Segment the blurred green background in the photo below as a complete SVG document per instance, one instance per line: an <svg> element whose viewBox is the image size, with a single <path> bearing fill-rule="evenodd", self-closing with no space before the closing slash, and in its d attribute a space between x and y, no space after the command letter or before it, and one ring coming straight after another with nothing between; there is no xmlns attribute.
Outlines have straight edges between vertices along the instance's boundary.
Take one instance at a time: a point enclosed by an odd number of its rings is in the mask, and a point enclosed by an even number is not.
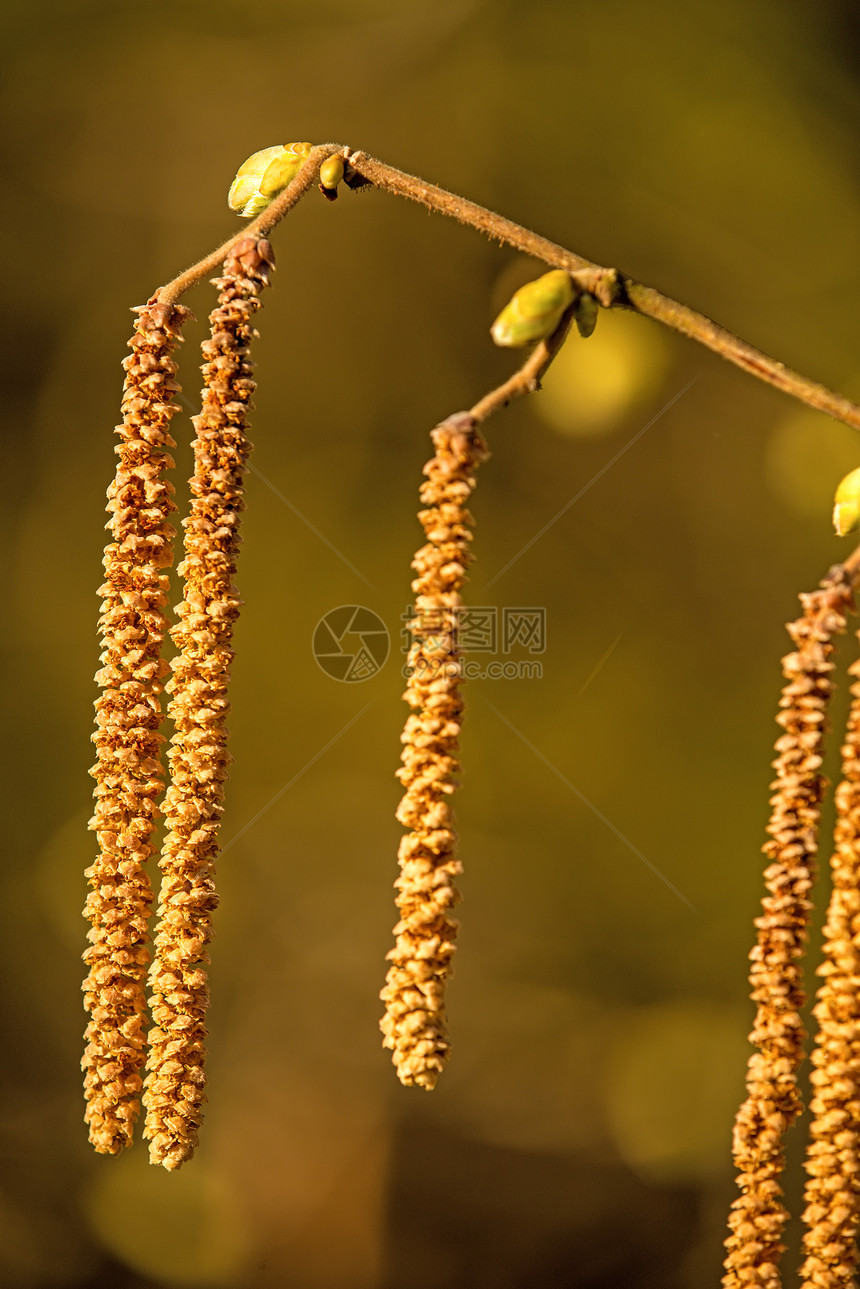
<svg viewBox="0 0 860 1289"><path fill-rule="evenodd" d="M503 379L517 359L492 347L487 329L503 301L539 267L417 207L372 192L307 198L273 235L279 268L262 313L234 681L233 751L212 969L208 1112L197 1157L176 1176L149 1167L142 1144L120 1159L95 1158L86 1143L80 1087L83 868L91 861L89 766L102 527L131 307L237 227L224 202L235 168L253 150L277 142L338 140L461 192L601 263L615 265L706 312L775 356L849 395L860 396L857 137L860 24L849 0L608 0L439 0L305 0L128 5L5 0L0 12L6 299L2 353L6 547L3 952L3 1089L0 1101L0 1284L16 1288L462 1289L699 1289L719 1283L725 1213L734 1191L728 1145L746 1060L746 960L757 901L784 620L846 546L829 529L832 489L860 457L855 433L761 385L702 349L632 315L602 316L592 340L571 339L541 394L495 417L477 494L473 604L546 609L542 677L471 682L458 811L464 872L461 945L449 1001L455 1056L432 1096L398 1086L377 1030L396 869L402 624L429 428ZM393 636L388 664L365 683L336 683L315 664L310 642L318 619L344 603L374 610ZM199 287L181 361L186 398L197 405L199 350L212 290ZM190 420L177 417L178 483L190 474Z"/></svg>

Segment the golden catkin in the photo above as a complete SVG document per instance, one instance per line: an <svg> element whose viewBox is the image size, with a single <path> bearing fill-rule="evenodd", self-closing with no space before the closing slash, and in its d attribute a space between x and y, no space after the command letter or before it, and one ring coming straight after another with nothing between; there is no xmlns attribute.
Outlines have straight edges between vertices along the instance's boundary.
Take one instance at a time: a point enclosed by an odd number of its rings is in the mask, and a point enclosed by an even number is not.
<svg viewBox="0 0 860 1289"><path fill-rule="evenodd" d="M831 864L832 892L825 923L823 964L817 969L823 978L814 1012L818 1025L813 1054L811 1122L806 1164L804 1260L801 1270L803 1289L845 1289L856 1284L854 1275L858 1259L856 1241L860 1211L860 971L860 683L855 681L842 756L842 779L834 795L837 815ZM852 675L860 678L860 662L849 668Z"/></svg>
<svg viewBox="0 0 860 1289"><path fill-rule="evenodd" d="M83 987L89 1018L83 1062L90 1140L98 1152L114 1154L130 1143L138 1112L145 1041L145 982L149 958L147 925L153 898L145 864L153 850L151 839L163 783L160 695L168 665L159 658L167 625L168 569L172 561L172 487L164 475L171 467L169 423L178 408L171 398L178 390L172 353L189 310L152 301L140 307L126 360L117 472L108 491L111 541L105 551L99 627L103 648L96 713L95 815L89 824L98 837L99 855L86 874L91 887L84 912L91 925L85 960L90 970Z"/></svg>
<svg viewBox="0 0 860 1289"><path fill-rule="evenodd" d="M431 432L436 454L424 469L427 479L419 493L426 508L418 513L428 541L417 553L412 566L418 575L411 585L416 597L409 658L410 678L404 698L412 709L401 738L404 745L398 776L405 790L396 817L408 829L399 846L400 875L396 883L400 919L394 929L396 944L387 956L391 964L381 996L387 1008L380 1025L401 1083L432 1090L449 1054L445 1009L445 984L450 973L457 927L449 912L459 899L454 880L463 869L455 856L456 836L450 801L459 768L457 754L463 709L459 622L473 520L465 505L475 485L475 469L488 454L474 417L465 412L449 417Z"/></svg>
<svg viewBox="0 0 860 1289"><path fill-rule="evenodd" d="M765 872L768 893L762 900L762 914L756 920L757 942L751 953L750 992L757 1009L750 1041L756 1048L747 1065L747 1096L738 1113L734 1126L733 1150L740 1195L731 1208L723 1284L728 1289L763 1285L775 1289L781 1284L779 1264L783 1249L782 1234L787 1216L779 1180L784 1166L783 1136L802 1109L796 1075L803 1056L804 1033L799 1012L805 1000L800 962L807 941L821 802L826 782L820 772L827 703L831 694L832 636L845 628L846 613L852 608L851 581L845 569L836 565L814 593L800 595L804 614L787 628L797 649L782 660L785 679L777 721L785 731L774 746L778 754L765 853L771 862Z"/></svg>
<svg viewBox="0 0 860 1289"><path fill-rule="evenodd" d="M191 513L184 523L183 598L172 634L178 650L168 688L172 696L168 709L175 728L169 753L170 781L164 804L166 827L160 866L162 875L154 960L150 974L152 1016L144 1100L151 1161L174 1170L193 1155L203 1114L208 945L217 898L214 883L219 827L228 762L226 719L232 631L241 606L233 581L238 550L243 481L250 445L245 434L254 386L249 351L260 290L268 284L274 260L268 241L249 237L236 244L218 280L219 304L210 317L210 337L204 343L202 412L194 420L196 434Z"/></svg>

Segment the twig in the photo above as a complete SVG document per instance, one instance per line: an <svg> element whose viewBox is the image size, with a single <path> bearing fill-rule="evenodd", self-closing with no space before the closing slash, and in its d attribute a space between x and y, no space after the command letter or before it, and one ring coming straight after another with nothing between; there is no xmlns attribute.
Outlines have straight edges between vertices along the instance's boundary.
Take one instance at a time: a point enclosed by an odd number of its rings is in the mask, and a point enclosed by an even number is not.
<svg viewBox="0 0 860 1289"><path fill-rule="evenodd" d="M323 161L328 157L343 150L338 144L323 144L312 149L304 163L291 182L254 221L242 225L239 231L213 251L170 282L158 290L156 298L161 303L172 303L179 299L184 293L219 267L238 243L249 236L264 238L299 201L313 185Z"/></svg>
<svg viewBox="0 0 860 1289"><path fill-rule="evenodd" d="M508 404L516 397L539 390L541 379L563 344L573 319L575 303L566 310L554 332L545 340L541 341L518 370L507 380L484 396L470 410L470 415L480 424L495 412Z"/></svg>
<svg viewBox="0 0 860 1289"><path fill-rule="evenodd" d="M406 197L425 206L430 210L453 218L552 266L568 270L583 289L593 293L606 308L617 302L619 282L616 270L601 267L520 225L471 201L356 151L348 158L349 171L356 171L376 187L393 194Z"/></svg>
<svg viewBox="0 0 860 1289"><path fill-rule="evenodd" d="M433 212L449 216L551 266L569 271L582 290L591 292L604 307L626 307L658 321L709 348L751 375L852 427L860 430L860 405L784 366L698 312L614 269L602 267L469 200L342 145L331 143L315 146L294 179L259 217L206 257L160 289L156 299L169 305L220 265L239 238L249 235L266 236L312 187L324 159L337 153L345 158L346 182L358 187L361 182L420 203Z"/></svg>
<svg viewBox="0 0 860 1289"><path fill-rule="evenodd" d="M686 336L699 342L750 374L814 408L823 411L853 428L860 429L860 406L826 387L805 377L759 351L705 316L630 278L623 277L624 302L638 312L657 320Z"/></svg>

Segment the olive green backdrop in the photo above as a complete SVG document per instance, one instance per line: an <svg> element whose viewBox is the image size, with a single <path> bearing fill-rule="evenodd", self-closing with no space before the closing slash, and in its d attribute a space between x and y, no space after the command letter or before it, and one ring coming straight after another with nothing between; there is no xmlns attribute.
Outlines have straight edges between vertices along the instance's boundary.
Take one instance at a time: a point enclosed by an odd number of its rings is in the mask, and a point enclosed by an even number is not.
<svg viewBox="0 0 860 1289"><path fill-rule="evenodd" d="M94 1157L86 1142L80 1086L83 868L91 861L89 764L103 521L130 308L237 227L224 198L245 155L275 142L339 140L463 193L594 259L661 287L820 381L860 396L857 137L860 28L848 0L608 1L310 0L129 5L5 1L1 9L4 262L3 416L5 860L2 873L3 1079L0 1107L0 1282L11 1287L290 1289L704 1289L719 1282L724 1214L733 1194L729 1136L746 1063L746 959L757 901L784 620L847 545L831 535L828 510L836 481L860 461L857 437L642 318L602 315L592 340L571 339L541 395L504 411L486 427L492 453L475 493L474 605L545 610L545 651L475 654L520 672L470 681L458 813L464 874L461 943L449 1003L455 1055L432 1096L398 1086L377 1030L396 871L401 642L428 429L502 380L517 360L490 343L493 316L536 266L462 228L377 192L308 197L273 234L279 269L262 311L231 724L233 746L211 980L209 1108L197 1157L175 1176L149 1167L143 1144L118 1160ZM373 609L392 636L388 663L366 682L338 683L318 668L310 644L318 619L340 604ZM185 395L193 408L210 288L197 287L181 363ZM179 503L190 468L190 420L176 418Z"/></svg>

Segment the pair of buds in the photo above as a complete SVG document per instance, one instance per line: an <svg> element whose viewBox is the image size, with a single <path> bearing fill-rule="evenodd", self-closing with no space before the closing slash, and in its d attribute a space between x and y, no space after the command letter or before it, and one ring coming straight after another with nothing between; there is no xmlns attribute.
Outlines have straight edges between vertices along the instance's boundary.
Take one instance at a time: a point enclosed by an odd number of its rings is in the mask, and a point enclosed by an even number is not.
<svg viewBox="0 0 860 1289"><path fill-rule="evenodd" d="M579 292L571 276L563 270L554 270L523 286L512 298L495 320L490 333L497 345L517 347L548 338L558 325L569 306L574 305L573 317L581 335L585 337L592 333L596 322L598 306L594 296L586 292ZM834 499L833 522L837 535L842 536L860 530L860 468L856 468L843 478L838 487Z"/></svg>
<svg viewBox="0 0 860 1289"><path fill-rule="evenodd" d="M275 145L261 150L251 155L238 170L228 194L228 203L231 209L247 219L259 215L279 193L288 186L310 154L313 145L308 142L297 142L286 145ZM329 201L336 198L338 185L344 176L344 158L336 154L326 159L320 169L320 188Z"/></svg>
<svg viewBox="0 0 860 1289"><path fill-rule="evenodd" d="M558 326L568 308L573 305L573 318L582 337L591 336L596 324L598 304L594 296L579 289L567 271L553 270L526 284L516 292L492 325L491 335L497 345L507 347L521 347L534 342L548 339Z"/></svg>

